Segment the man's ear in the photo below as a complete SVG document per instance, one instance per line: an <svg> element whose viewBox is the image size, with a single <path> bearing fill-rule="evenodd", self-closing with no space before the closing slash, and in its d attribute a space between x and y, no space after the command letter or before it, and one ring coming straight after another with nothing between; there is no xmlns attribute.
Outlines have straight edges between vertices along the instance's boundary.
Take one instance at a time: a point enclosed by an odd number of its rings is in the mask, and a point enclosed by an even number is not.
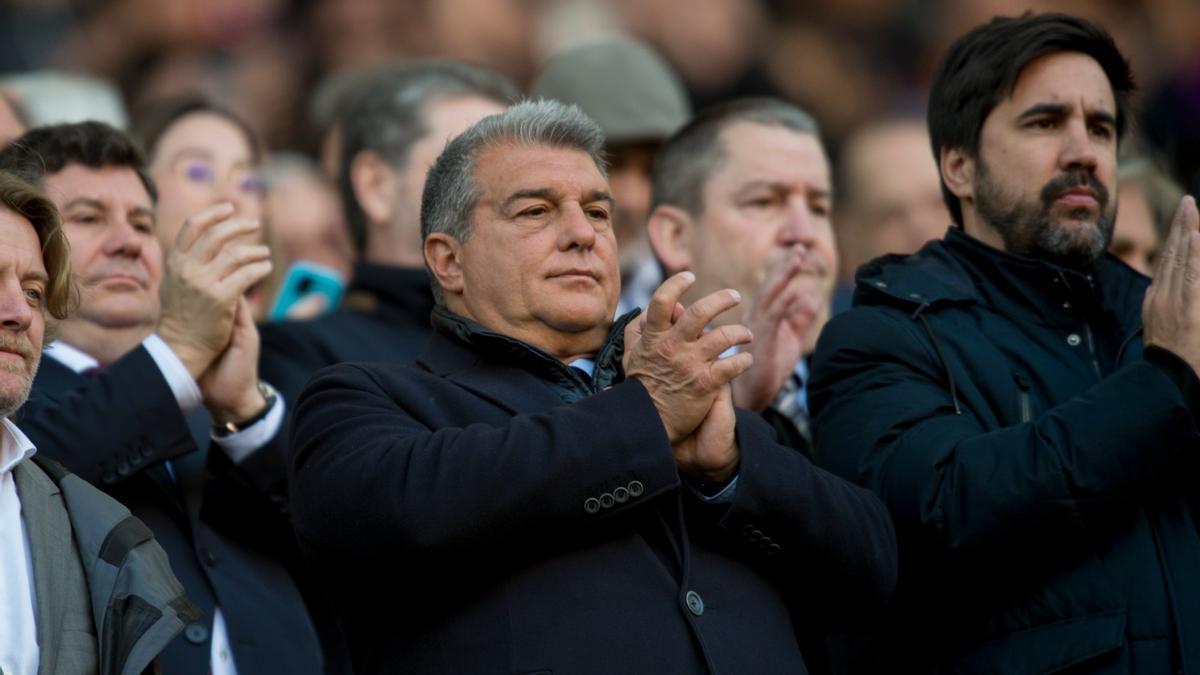
<svg viewBox="0 0 1200 675"><path fill-rule="evenodd" d="M962 200L973 200L975 180L976 160L960 147L943 146L940 153L939 169L943 180L950 192Z"/></svg>
<svg viewBox="0 0 1200 675"><path fill-rule="evenodd" d="M696 225L691 215L681 208L666 204L656 207L651 214L647 223L648 235L654 254L663 265L668 276L689 269L691 265L691 247Z"/></svg>
<svg viewBox="0 0 1200 675"><path fill-rule="evenodd" d="M431 270L438 284L447 295L461 295L466 287L463 276L462 253L462 244L457 240L444 232L430 233L424 240L423 251L427 267Z"/></svg>
<svg viewBox="0 0 1200 675"><path fill-rule="evenodd" d="M371 150L365 150L354 156L349 168L351 185L358 204L370 223L386 223L390 222L396 199L395 193L398 188L398 175L382 156Z"/></svg>

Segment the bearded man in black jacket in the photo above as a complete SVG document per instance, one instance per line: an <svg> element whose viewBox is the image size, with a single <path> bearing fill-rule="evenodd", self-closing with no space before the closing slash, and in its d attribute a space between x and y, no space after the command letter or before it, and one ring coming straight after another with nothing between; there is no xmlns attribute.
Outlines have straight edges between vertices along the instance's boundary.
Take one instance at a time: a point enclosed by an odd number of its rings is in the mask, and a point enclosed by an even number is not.
<svg viewBox="0 0 1200 675"><path fill-rule="evenodd" d="M945 198L957 227L913 256L882 257L859 269L854 309L832 320L818 344L811 388L818 462L876 491L890 507L901 543L902 581L882 637L888 669L906 672L1030 673L1063 672L1146 673L1194 672L1200 669L1200 542L1194 519L1200 402L1200 297L1195 280L1200 268L1196 205L1190 197L1181 204L1154 283L1106 254L1115 218L1117 144L1128 124L1132 82L1128 64L1103 28L1063 14L994 19L955 42L939 68L930 96L929 125Z"/></svg>

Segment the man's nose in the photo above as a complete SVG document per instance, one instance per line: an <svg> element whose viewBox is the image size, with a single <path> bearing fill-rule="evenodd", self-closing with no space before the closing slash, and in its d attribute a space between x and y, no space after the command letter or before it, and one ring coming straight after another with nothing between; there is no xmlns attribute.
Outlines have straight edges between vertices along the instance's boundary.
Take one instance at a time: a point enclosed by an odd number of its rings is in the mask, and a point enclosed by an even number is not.
<svg viewBox="0 0 1200 675"><path fill-rule="evenodd" d="M17 333L24 333L30 327L35 309L30 303L25 290L18 279L12 277L5 280L0 288L0 324L5 330Z"/></svg>
<svg viewBox="0 0 1200 675"><path fill-rule="evenodd" d="M1075 168L1093 169L1097 166L1099 153L1096 143L1089 132L1088 123L1084 120L1072 120L1067 126L1063 139L1060 154L1060 167L1064 170Z"/></svg>
<svg viewBox="0 0 1200 675"><path fill-rule="evenodd" d="M111 221L106 244L106 252L110 255L122 255L130 257L136 257L141 254L142 238L135 225L124 216L117 216Z"/></svg>
<svg viewBox="0 0 1200 675"><path fill-rule="evenodd" d="M785 210L783 222L780 229L780 245L798 245L811 246L814 241L816 232L815 219L806 199L798 196L789 201Z"/></svg>
<svg viewBox="0 0 1200 675"><path fill-rule="evenodd" d="M585 208L578 206L571 206L564 208L561 219L559 245L562 250L567 250L574 247L591 248L596 240L596 228L592 217Z"/></svg>

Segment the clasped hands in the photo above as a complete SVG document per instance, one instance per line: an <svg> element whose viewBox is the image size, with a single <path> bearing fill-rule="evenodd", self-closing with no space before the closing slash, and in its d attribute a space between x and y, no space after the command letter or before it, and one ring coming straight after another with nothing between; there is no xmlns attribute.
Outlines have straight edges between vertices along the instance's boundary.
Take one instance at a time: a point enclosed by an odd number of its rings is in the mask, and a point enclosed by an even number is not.
<svg viewBox="0 0 1200 675"><path fill-rule="evenodd" d="M229 204L218 204L197 213L185 222L167 255L164 281L161 291L162 311L156 331L184 364L199 386L205 404L217 425L249 419L259 413L266 403L257 386L259 337L245 293L271 271L270 252L267 246L249 241L260 228L257 220L232 217L235 209Z"/></svg>
<svg viewBox="0 0 1200 675"><path fill-rule="evenodd" d="M740 454L736 441L736 427L730 383L753 364L753 356L745 351L721 358L731 347L747 345L753 340L750 330L739 324L729 324L706 330L717 316L737 306L741 300L740 293L731 289L716 292L702 298L685 308L679 300L696 279L691 272L682 272L667 279L654 293L644 314L626 328L623 364L627 378L637 378L650 395L674 450L675 460L681 474L700 481L720 483L729 479L737 469Z"/></svg>

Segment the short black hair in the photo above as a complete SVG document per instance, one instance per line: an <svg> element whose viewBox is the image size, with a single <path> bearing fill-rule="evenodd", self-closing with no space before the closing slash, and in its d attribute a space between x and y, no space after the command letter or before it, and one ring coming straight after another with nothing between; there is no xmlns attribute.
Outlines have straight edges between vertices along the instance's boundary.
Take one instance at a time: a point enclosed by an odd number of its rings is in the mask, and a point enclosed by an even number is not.
<svg viewBox="0 0 1200 675"><path fill-rule="evenodd" d="M1004 97L1011 94L1024 67L1041 56L1061 52L1077 52L1093 58L1103 70L1112 88L1117 107L1116 120L1118 139L1123 136L1128 125L1135 86L1130 66L1107 31L1090 21L1060 13L1026 14L1019 17L997 17L965 34L952 45L938 67L931 88L927 117L934 159L940 165L942 147L963 148L973 156L978 152L981 131L986 118ZM962 211L957 197L942 182L943 198L955 222L962 227Z"/></svg>
<svg viewBox="0 0 1200 675"><path fill-rule="evenodd" d="M727 157L720 133L727 127L739 121L788 129L797 133L813 135L820 141L820 130L815 120L810 114L796 106L780 99L767 97L747 97L718 104L701 111L687 124L668 139L657 153L652 172L652 209L663 204L669 204L682 209L694 217L700 215L704 208L704 186L709 177L718 170Z"/></svg>
<svg viewBox="0 0 1200 675"><path fill-rule="evenodd" d="M123 167L134 170L153 202L157 200L157 191L146 169L145 159L138 145L126 134L107 124L95 121L45 126L32 129L13 141L0 152L0 169L13 173L44 190L44 176L59 172L72 163L92 168Z"/></svg>
<svg viewBox="0 0 1200 675"><path fill-rule="evenodd" d="M514 103L520 95L515 86L501 74L485 67L454 61L429 60L413 62L381 70L355 85L337 112L341 136L341 153L337 180L348 227L356 250L361 254L366 248L367 231L366 216L357 201L349 168L361 151L374 151L399 171L407 166L412 147L430 132L425 116L430 105L437 101L463 96L471 96L494 100L504 105Z"/></svg>

